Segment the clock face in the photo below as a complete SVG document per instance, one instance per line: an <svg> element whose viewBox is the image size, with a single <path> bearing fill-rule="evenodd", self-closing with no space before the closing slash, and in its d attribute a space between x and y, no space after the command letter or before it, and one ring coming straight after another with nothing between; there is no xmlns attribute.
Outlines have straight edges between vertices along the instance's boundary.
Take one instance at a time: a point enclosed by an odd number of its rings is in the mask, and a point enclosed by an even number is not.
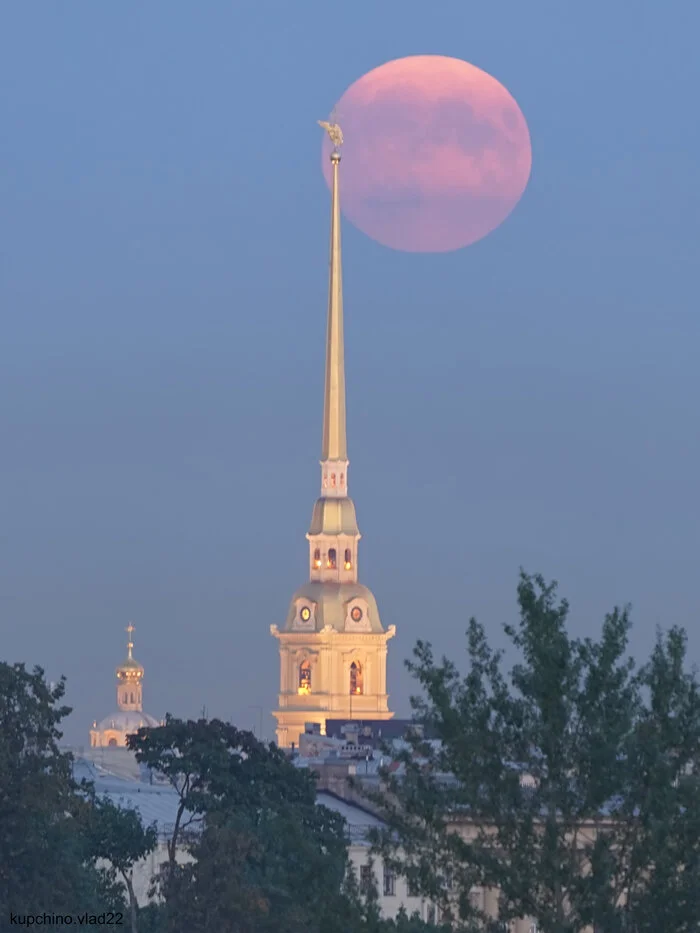
<svg viewBox="0 0 700 933"><path fill-rule="evenodd" d="M300 611L300 617L302 621L307 622L311 617L311 609L307 606L303 606Z"/></svg>
<svg viewBox="0 0 700 933"><path fill-rule="evenodd" d="M350 615L351 619L355 622L360 622L363 617L363 610L358 606L352 608Z"/></svg>

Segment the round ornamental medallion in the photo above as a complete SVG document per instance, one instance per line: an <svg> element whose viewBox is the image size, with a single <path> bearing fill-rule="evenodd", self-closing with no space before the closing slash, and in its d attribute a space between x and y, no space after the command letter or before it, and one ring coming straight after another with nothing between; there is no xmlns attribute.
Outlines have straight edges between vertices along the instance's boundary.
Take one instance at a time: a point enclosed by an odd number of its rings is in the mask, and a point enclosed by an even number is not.
<svg viewBox="0 0 700 933"><path fill-rule="evenodd" d="M352 620L356 622L360 622L363 617L363 611L358 605L352 608L350 615Z"/></svg>

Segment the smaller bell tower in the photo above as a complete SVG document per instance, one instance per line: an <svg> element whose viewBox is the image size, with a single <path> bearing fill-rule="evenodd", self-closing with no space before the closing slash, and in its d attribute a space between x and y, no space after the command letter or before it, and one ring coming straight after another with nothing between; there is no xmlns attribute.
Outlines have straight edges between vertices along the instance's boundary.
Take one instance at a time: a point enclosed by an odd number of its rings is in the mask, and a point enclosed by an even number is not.
<svg viewBox="0 0 700 933"><path fill-rule="evenodd" d="M116 667L116 689L117 711L99 722L95 721L90 732L90 743L92 747L124 747L128 735L136 732L140 727L154 727L162 724L156 719L143 712L143 686L144 668L133 656L133 633L135 629L131 622L126 628L128 636L126 659Z"/></svg>
<svg viewBox="0 0 700 933"><path fill-rule="evenodd" d="M142 682L145 668L133 658L133 645L132 636L135 626L130 622L126 628L128 634L127 651L127 659L116 668L117 684L117 705L119 710L142 712Z"/></svg>

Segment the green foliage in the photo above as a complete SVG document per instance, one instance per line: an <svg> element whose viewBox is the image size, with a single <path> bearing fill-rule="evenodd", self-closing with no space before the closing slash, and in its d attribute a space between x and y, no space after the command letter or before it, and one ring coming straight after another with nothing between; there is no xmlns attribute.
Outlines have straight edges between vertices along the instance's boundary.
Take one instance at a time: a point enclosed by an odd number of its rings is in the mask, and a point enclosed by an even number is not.
<svg viewBox="0 0 700 933"><path fill-rule="evenodd" d="M679 933L696 928L700 904L700 788L697 783L700 724L698 689L694 674L684 673L685 639L676 628L659 640L650 662L638 672L627 655L629 612L615 610L604 619L600 639L572 639L566 632L568 606L542 578L521 574L518 592L520 623L504 629L522 658L505 676L501 656L489 647L483 627L471 619L467 632L468 671L464 677L447 658L436 664L429 644L418 643L410 668L425 693L413 702L416 714L440 740L433 744L413 739L411 751L404 753L405 779L386 775L387 789L374 796L390 828L375 839L384 858L402 872L464 930L488 930L491 919L473 905L469 895L475 886L500 889L499 922L530 915L543 933L575 933L596 922L607 933L669 929Z"/></svg>
<svg viewBox="0 0 700 933"><path fill-rule="evenodd" d="M251 734L219 720L188 722L168 718L164 727L142 731L128 740L139 760L167 776L180 798L177 822L170 845L171 864L162 888L167 904L165 930L194 932L215 929L286 933L345 930L336 923L345 921L352 906L344 885L347 869L347 844L342 817L316 803L315 782L309 771L297 769L275 745L264 745ZM195 860L187 865L179 865L176 857L184 845ZM187 842L183 831L197 825L197 834Z"/></svg>
<svg viewBox="0 0 700 933"><path fill-rule="evenodd" d="M61 703L65 690L63 680L55 686L47 685L40 667L28 672L24 665L0 663L0 835L0 915L6 917L10 910L23 913L47 911L56 913L86 911L123 910L120 888L112 883L109 874L96 868L89 836L84 830L88 803L73 778L71 756L59 750L60 723L71 710Z"/></svg>
<svg viewBox="0 0 700 933"><path fill-rule="evenodd" d="M452 933L452 928L447 924L436 924L424 922L416 912L410 916L402 905L394 920L386 923L386 929L387 933L394 931L397 933Z"/></svg>
<svg viewBox="0 0 700 933"><path fill-rule="evenodd" d="M88 820L92 848L98 858L108 860L123 877L130 876L135 864L146 856L155 848L157 840L156 830L152 827L144 828L139 815L136 811L119 807L108 798L91 796L91 804Z"/></svg>
<svg viewBox="0 0 700 933"><path fill-rule="evenodd" d="M128 895L132 933L137 933L139 907L133 887L133 866L154 849L157 843L157 834L154 827L144 828L138 813L133 810L118 807L109 798L96 796L90 787L85 789L89 794L89 806L86 810L85 824L94 857L109 862L112 871L125 885Z"/></svg>
<svg viewBox="0 0 700 933"><path fill-rule="evenodd" d="M595 854L598 859L612 865L609 874L608 897L602 912L606 917L606 930L643 933L659 930L689 931L697 929L700 905L700 694L694 673L685 672L686 636L679 628L673 628L665 635L659 634L650 660L640 671L637 680L642 698L632 734L625 750L627 767L623 790L611 811L620 829L600 844ZM622 909L612 912L609 907L612 896L624 890L628 899ZM595 886L592 901L602 900L600 886Z"/></svg>
<svg viewBox="0 0 700 933"><path fill-rule="evenodd" d="M166 907L160 902L154 901L140 907L138 914L138 933L161 933L165 929L166 921Z"/></svg>

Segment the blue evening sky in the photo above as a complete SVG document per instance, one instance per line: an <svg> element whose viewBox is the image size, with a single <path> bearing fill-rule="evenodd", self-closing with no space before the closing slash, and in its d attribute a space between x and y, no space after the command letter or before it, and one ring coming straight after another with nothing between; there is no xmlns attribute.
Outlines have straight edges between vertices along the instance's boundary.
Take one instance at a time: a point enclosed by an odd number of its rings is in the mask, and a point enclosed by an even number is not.
<svg viewBox="0 0 700 933"><path fill-rule="evenodd" d="M528 190L510 218L483 242L451 254L407 255L381 247L346 223L344 243L350 478L362 532L360 575L377 595L384 622L399 629L390 647L389 686L393 708L406 715L412 684L401 663L420 636L459 659L467 617L475 613L501 646L501 623L514 619L518 566L555 578L572 604L571 630L592 635L615 603L633 603L635 656L648 654L657 624L687 626L691 659L698 662L698 485L700 481L698 264L700 249L699 7L693 2L361 2L205 2L60 3L19 0L0 10L0 440L0 612L3 659L41 663L51 677L68 676L69 741L85 743L91 721L114 710L114 667L124 654L125 624L135 621L136 656L146 665L146 709L153 714L221 715L250 728L262 707L269 737L278 681L277 643L269 635L307 571L306 528L318 486L326 299L328 195L320 170L321 131L316 125L351 82L380 63L409 54L438 53L466 59L497 77L517 99L531 128L534 167Z"/></svg>

